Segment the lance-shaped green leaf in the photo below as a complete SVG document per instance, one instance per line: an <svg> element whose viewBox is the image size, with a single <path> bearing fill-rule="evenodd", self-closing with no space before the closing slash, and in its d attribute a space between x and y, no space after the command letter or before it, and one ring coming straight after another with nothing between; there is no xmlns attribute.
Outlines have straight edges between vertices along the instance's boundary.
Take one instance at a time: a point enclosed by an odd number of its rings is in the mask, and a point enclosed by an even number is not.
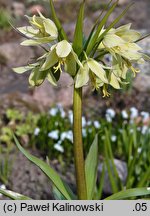
<svg viewBox="0 0 150 216"><path fill-rule="evenodd" d="M50 0L50 7L53 20L55 23L57 27L59 34L58 33L59 39L59 40L63 40L66 39L67 41L67 36L58 18L56 14L53 2L53 0Z"/></svg>
<svg viewBox="0 0 150 216"><path fill-rule="evenodd" d="M49 178L55 186L62 194L67 200L71 200L73 196L72 194L74 193L70 192L67 187L66 188L65 184L58 174L57 174L55 170L51 168L48 164L34 156L27 152L19 143L16 137L14 135L14 139L16 144L19 149L29 160L40 168Z"/></svg>
<svg viewBox="0 0 150 216"><path fill-rule="evenodd" d="M99 22L102 15L103 15L104 11L108 10L107 9L110 5L112 1L113 0L110 0L108 4L106 6L102 11L98 17L89 35L89 36L84 45L84 50L85 52L89 44L92 39L93 35L94 37L95 30Z"/></svg>
<svg viewBox="0 0 150 216"><path fill-rule="evenodd" d="M138 187L140 187L146 184L147 180L149 179L150 173L150 167L148 167L145 173L143 174L145 175L142 175L141 179L138 184Z"/></svg>
<svg viewBox="0 0 150 216"><path fill-rule="evenodd" d="M150 56L143 53L142 54L142 57L145 59L143 60L150 61Z"/></svg>
<svg viewBox="0 0 150 216"><path fill-rule="evenodd" d="M94 36L92 38L89 43L86 51L86 52L88 56L93 49L94 48L100 33L103 27L106 23L109 17L112 13L116 7L118 3L118 0L111 6L111 7L105 15L98 26L96 31L95 32Z"/></svg>
<svg viewBox="0 0 150 216"><path fill-rule="evenodd" d="M105 150L105 160L107 168L107 170L111 186L113 192L116 192L114 193L118 192L118 187L116 179L114 175L114 172L112 168L112 164L108 153L108 148L107 141L105 138L104 152Z"/></svg>
<svg viewBox="0 0 150 216"><path fill-rule="evenodd" d="M98 155L98 135L96 135L94 140L91 146L85 162L85 170L86 180L87 192L87 196L88 200L91 200L93 197L96 184L97 174Z"/></svg>
<svg viewBox="0 0 150 216"><path fill-rule="evenodd" d="M30 200L32 199L28 197L15 192L9 190L3 189L0 188L0 194L2 194L7 197L11 198L13 200Z"/></svg>
<svg viewBox="0 0 150 216"><path fill-rule="evenodd" d="M150 188L133 188L135 189L130 189L122 191L121 191L110 196L105 199L106 200L120 200L127 199L135 197L142 196L150 195Z"/></svg>
<svg viewBox="0 0 150 216"><path fill-rule="evenodd" d="M138 40L134 41L136 43L150 36L150 33L147 34L139 38Z"/></svg>
<svg viewBox="0 0 150 216"><path fill-rule="evenodd" d="M67 200L65 198L55 186L53 186L52 190L53 188L53 195L56 201L57 200Z"/></svg>
<svg viewBox="0 0 150 216"><path fill-rule="evenodd" d="M102 171L100 175L99 183L96 193L95 200L101 200L102 198L103 190L105 179L105 172L106 166L105 168L106 165L104 161L103 164Z"/></svg>
<svg viewBox="0 0 150 216"><path fill-rule="evenodd" d="M116 25L126 13L133 4L132 2L131 4L129 4L121 14L110 24L106 30L102 33L98 39L98 40L95 47L93 52L95 52L97 49L99 45L108 31Z"/></svg>
<svg viewBox="0 0 150 216"><path fill-rule="evenodd" d="M73 43L73 49L77 54L78 55L80 54L83 48L83 28L84 12L85 4L85 0L84 0L81 5L80 8L77 20L76 25L74 36Z"/></svg>

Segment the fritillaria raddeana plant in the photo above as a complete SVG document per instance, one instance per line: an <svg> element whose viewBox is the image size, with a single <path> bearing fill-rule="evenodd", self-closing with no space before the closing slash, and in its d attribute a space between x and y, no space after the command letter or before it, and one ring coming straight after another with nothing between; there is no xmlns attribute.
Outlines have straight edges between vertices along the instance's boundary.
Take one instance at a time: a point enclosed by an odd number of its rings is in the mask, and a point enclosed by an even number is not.
<svg viewBox="0 0 150 216"><path fill-rule="evenodd" d="M118 1L114 2L110 1L103 12L99 16L88 37L85 37L83 31L84 14L85 0L81 3L76 24L73 41L70 42L55 12L53 1L50 0L51 13L53 21L51 19L44 17L39 11L39 15L31 17L26 16L29 22L28 26L17 28L17 30L27 39L20 44L23 46L41 46L43 49L43 55L30 64L25 66L12 69L17 73L21 74L30 71L29 82L30 86L40 86L46 78L52 85L57 86L58 81L62 73L66 72L72 77L74 84L73 107L73 141L74 151L75 171L77 190L77 195L74 195L70 188L48 164L29 154L19 143L15 137L14 138L18 147L27 158L41 168L41 169L50 179L55 187L57 194L61 194L61 199L78 199L85 200L94 198L94 195L97 177L98 151L98 135L96 135L85 161L82 140L82 88L85 86L90 85L92 90L102 91L103 97L108 97L110 94L109 90L110 86L116 89L120 89L122 85L127 85L126 79L127 73L131 73L135 76L140 70L133 65L139 64L150 58L142 52L141 47L136 43L143 39L140 33L131 29L131 24L124 25L117 28L115 27L131 6L130 4L112 23L107 26L107 20L117 6ZM121 199L128 198L132 196L138 196L150 194L149 188L139 188L137 189L131 189L122 191L107 198L108 199ZM14 199L28 199L30 198L12 192L0 189L0 192ZM106 60L106 56L109 56L110 61L108 65Z"/></svg>

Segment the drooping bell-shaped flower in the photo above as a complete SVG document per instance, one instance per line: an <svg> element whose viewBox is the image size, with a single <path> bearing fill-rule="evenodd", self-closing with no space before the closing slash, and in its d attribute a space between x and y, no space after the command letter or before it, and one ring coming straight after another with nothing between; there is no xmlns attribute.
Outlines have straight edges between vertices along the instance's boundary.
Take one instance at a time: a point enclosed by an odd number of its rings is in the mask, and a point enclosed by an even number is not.
<svg viewBox="0 0 150 216"><path fill-rule="evenodd" d="M28 46L32 46L42 44L49 43L54 40L57 39L58 35L58 31L56 26L54 22L53 21L49 19L44 17L40 12L39 15L40 16L33 15L35 16L31 17L26 16L28 19L30 24L31 24L30 26L26 26L17 28L17 30L23 34L24 36L28 38L28 39L22 42L21 45Z"/></svg>
<svg viewBox="0 0 150 216"><path fill-rule="evenodd" d="M46 59L40 70L42 71L45 70L52 68L54 69L54 72L57 72L59 69L62 73L62 68L64 68L66 72L70 74L71 76L75 76L76 72L76 66L77 64L82 67L82 65L78 58L77 54L73 51L72 45L65 40L62 41L52 46L50 52L47 53L46 58Z"/></svg>
<svg viewBox="0 0 150 216"><path fill-rule="evenodd" d="M42 60L39 58L37 62L33 64L29 64L26 66L21 67L13 68L13 71L19 74L21 74L27 72L27 71L31 71L29 78L29 84L34 87L35 86L40 86L44 81L46 79L52 84L56 86L57 84L57 80L58 82L59 75L50 69L45 70L41 71L40 70L42 63L43 65L43 60Z"/></svg>
<svg viewBox="0 0 150 216"><path fill-rule="evenodd" d="M134 75L139 72L139 69L134 68L132 64L135 63L141 63L145 62L143 58L147 57L142 53L141 54L142 49L138 44L137 46L136 42L140 37L141 39L141 34L138 32L134 30L130 29L131 28L131 24L126 24L128 25L124 25L116 29L111 29L104 37L100 45L99 44L99 49L104 49L108 51L116 60L118 63L118 65L122 65L121 68L122 69L127 68L133 71ZM103 29L101 33L103 33L104 30Z"/></svg>
<svg viewBox="0 0 150 216"><path fill-rule="evenodd" d="M62 41L52 46L50 51L45 53L43 56L39 57L35 63L34 64L30 64L26 66L15 68L12 69L17 73L21 74L27 71L31 71L31 73L29 77L29 82L31 86L37 86L41 85L44 81L46 79L52 84L56 86L63 68L64 68L66 72L68 72L71 76L75 76L77 64L81 67L82 67L82 65L72 47L70 43L69 43L65 40Z"/></svg>
<svg viewBox="0 0 150 216"><path fill-rule="evenodd" d="M86 85L90 81L93 88L97 90L105 84L108 84L108 81L105 70L104 69L105 67L93 59L91 58L90 58L82 62L83 65L79 70L77 73L75 81L75 87L78 88L79 88Z"/></svg>

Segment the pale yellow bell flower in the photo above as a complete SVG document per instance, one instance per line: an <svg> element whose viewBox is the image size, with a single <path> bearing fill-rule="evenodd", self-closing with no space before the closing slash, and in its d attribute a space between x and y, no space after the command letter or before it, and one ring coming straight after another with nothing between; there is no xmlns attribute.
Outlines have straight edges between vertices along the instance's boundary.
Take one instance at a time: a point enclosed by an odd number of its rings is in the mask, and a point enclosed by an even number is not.
<svg viewBox="0 0 150 216"><path fill-rule="evenodd" d="M95 60L91 58L88 58L88 59L82 62L83 67L80 67L79 71L77 73L75 80L75 87L78 88L79 88L86 85L90 81L94 91L95 88L97 90L105 84L103 83L107 83L108 85L108 81L105 70L104 69L105 67L101 64L99 63Z"/></svg>
<svg viewBox="0 0 150 216"><path fill-rule="evenodd" d="M56 40L58 37L58 32L57 28L55 24L52 20L49 19L44 17L40 12L39 15L40 16L33 15L35 16L31 17L26 16L28 19L31 26L20 27L16 29L20 32L26 37L28 38L28 39L22 42L21 45L28 46L34 46L36 45L49 43L52 41Z"/></svg>
<svg viewBox="0 0 150 216"><path fill-rule="evenodd" d="M73 51L72 45L65 40L62 41L52 46L50 52L49 51L46 55L46 59L40 70L46 70L50 68L53 68L55 73L56 72L59 70L62 72L62 68L64 68L66 72L70 74L71 76L75 76L76 72L77 63L81 68L82 66L82 65L78 58L77 54Z"/></svg>

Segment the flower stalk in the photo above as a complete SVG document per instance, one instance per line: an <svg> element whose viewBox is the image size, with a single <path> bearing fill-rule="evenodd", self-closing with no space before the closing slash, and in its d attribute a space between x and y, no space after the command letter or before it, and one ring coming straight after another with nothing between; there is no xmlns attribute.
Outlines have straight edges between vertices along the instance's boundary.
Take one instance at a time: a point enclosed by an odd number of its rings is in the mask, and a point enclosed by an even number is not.
<svg viewBox="0 0 150 216"><path fill-rule="evenodd" d="M73 106L73 132L74 150L75 169L76 177L77 193L79 201L80 200L86 200L87 198L86 182L85 177L85 173L84 156L83 151L82 132L82 88L78 88L77 90L74 86Z"/></svg>

